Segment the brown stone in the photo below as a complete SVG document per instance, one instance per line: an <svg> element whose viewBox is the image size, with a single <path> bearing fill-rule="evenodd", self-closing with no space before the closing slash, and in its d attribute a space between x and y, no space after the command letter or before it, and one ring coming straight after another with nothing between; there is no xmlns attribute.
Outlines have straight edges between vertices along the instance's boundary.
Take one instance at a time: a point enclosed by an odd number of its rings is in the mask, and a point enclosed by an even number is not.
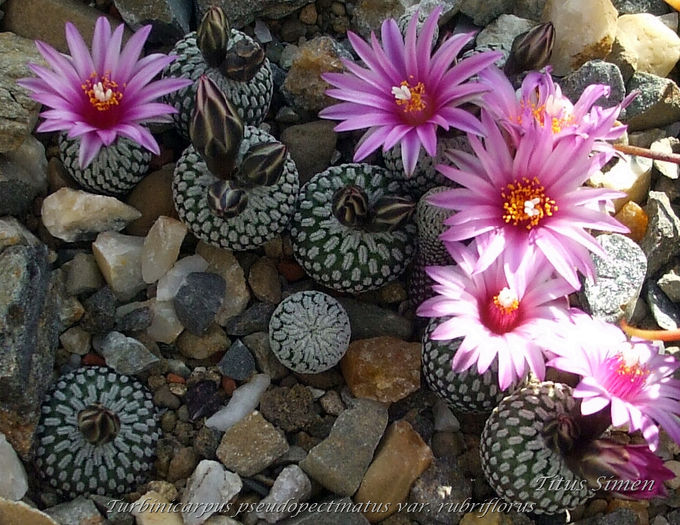
<svg viewBox="0 0 680 525"><path fill-rule="evenodd" d="M252 266L249 273L248 282L256 298L261 301L277 304L281 301L281 287L276 266L273 260L267 257L261 257Z"/></svg>
<svg viewBox="0 0 680 525"><path fill-rule="evenodd" d="M318 120L288 127L281 134L281 142L285 144L298 170L301 185L306 182L313 176L323 171L329 167L337 142L337 135L333 130L336 122L325 120ZM308 146L314 144L313 149Z"/></svg>
<svg viewBox="0 0 680 525"><path fill-rule="evenodd" d="M510 516L501 512L490 511L482 515L479 511L475 512L471 512L465 515L460 521L460 525L512 525L514 522Z"/></svg>
<svg viewBox="0 0 680 525"><path fill-rule="evenodd" d="M630 233L626 235L636 242L640 242L646 233L648 224L648 216L642 207L633 201L629 201L616 213L615 218L630 229Z"/></svg>
<svg viewBox="0 0 680 525"><path fill-rule="evenodd" d="M380 447L373 461L366 472L359 488L354 497L356 503L379 502L385 504L389 503L389 507L386 512L366 512L365 516L371 523L383 520L398 510L398 503L405 502L412 484L430 465L433 459L432 452L419 435L408 422L402 420L394 423L388 427Z"/></svg>
<svg viewBox="0 0 680 525"><path fill-rule="evenodd" d="M138 236L146 236L154 222L161 216L178 218L172 197L172 181L174 164L169 164L160 169L149 174L135 187L127 198L126 203L140 211L142 216L129 224L125 233Z"/></svg>
<svg viewBox="0 0 680 525"><path fill-rule="evenodd" d="M212 323L204 335L198 336L191 333L187 330L183 331L176 341L176 346L180 353L186 357L193 359L206 359L219 352L224 352L230 343L223 329L215 323Z"/></svg>
<svg viewBox="0 0 680 525"><path fill-rule="evenodd" d="M610 500L607 507L607 513L611 513L619 509L624 508L632 510L638 516L638 525L649 525L650 522L648 510L649 506L649 501L641 500L624 500L615 498Z"/></svg>
<svg viewBox="0 0 680 525"><path fill-rule="evenodd" d="M352 342L340 363L343 375L351 391L354 396L372 399L382 402L395 402L420 389L421 347L421 343L410 343L391 336L384 336L368 339L363 339Z"/></svg>
<svg viewBox="0 0 680 525"><path fill-rule="evenodd" d="M20 501L11 501L0 497L0 523L4 525L59 525L51 517L36 509Z"/></svg>
<svg viewBox="0 0 680 525"><path fill-rule="evenodd" d="M10 411L0 408L0 432L6 436L7 440L21 457L25 459L29 457L31 450L33 441L33 437L38 424L39 414L27 414L23 412ZM2 516L2 511L0 511L0 517ZM4 522L0 519L0 524Z"/></svg>

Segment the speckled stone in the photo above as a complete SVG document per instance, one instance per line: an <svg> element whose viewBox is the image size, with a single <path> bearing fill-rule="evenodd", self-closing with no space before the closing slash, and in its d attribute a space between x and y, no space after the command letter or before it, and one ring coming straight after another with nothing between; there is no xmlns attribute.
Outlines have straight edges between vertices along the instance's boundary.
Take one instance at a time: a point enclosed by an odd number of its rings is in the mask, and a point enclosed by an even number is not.
<svg viewBox="0 0 680 525"><path fill-rule="evenodd" d="M276 306L272 304L258 302L239 315L231 318L225 323L225 329L228 335L239 336L243 336L251 334L255 332L263 332L268 331L269 321Z"/></svg>
<svg viewBox="0 0 680 525"><path fill-rule="evenodd" d="M229 348L217 365L223 375L238 381L247 380L255 371L255 359L246 345L238 338Z"/></svg>
<svg viewBox="0 0 680 525"><path fill-rule="evenodd" d="M680 327L680 307L671 301L665 293L654 282L647 282L646 301L650 308L652 314L658 325L663 329L670 330L674 330Z"/></svg>
<svg viewBox="0 0 680 525"><path fill-rule="evenodd" d="M628 131L634 131L643 130L655 127L662 127L670 124L680 119L680 90L675 82L669 79L646 73L634 73L627 85L627 91L639 90L640 94L633 100L626 110L626 117L625 121L628 125Z"/></svg>
<svg viewBox="0 0 680 525"><path fill-rule="evenodd" d="M675 213L666 194L655 191L650 191L647 205L645 209L649 218L649 222L646 234L640 243L640 246L647 257L648 261L647 276L653 276L660 269L670 262L680 251L680 245L677 241L680 236L680 219Z"/></svg>
<svg viewBox="0 0 680 525"><path fill-rule="evenodd" d="M184 283L178 290L173 302L178 319L187 330L195 335L202 335L206 332L213 321L221 305L225 293L226 283L220 275L206 272L195 272L187 275Z"/></svg>
<svg viewBox="0 0 680 525"><path fill-rule="evenodd" d="M561 79L560 84L563 94L569 98L575 104L585 89L592 84L604 84L609 86L611 90L608 98L603 96L596 100L594 104L607 108L614 106L622 101L626 94L626 90L623 77L618 67L614 64L600 60L592 60L583 64L580 68Z"/></svg>
<svg viewBox="0 0 680 525"><path fill-rule="evenodd" d="M293 432L304 428L318 418L314 411L314 398L310 389L301 384L297 384L292 387L276 387L265 392L260 401L260 410L265 418L286 432Z"/></svg>

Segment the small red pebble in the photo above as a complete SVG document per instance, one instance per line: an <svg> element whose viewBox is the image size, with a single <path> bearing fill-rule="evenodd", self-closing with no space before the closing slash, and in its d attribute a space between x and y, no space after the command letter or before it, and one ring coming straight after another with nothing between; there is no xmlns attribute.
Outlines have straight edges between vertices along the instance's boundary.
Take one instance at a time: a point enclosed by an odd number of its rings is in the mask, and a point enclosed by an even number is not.
<svg viewBox="0 0 680 525"><path fill-rule="evenodd" d="M237 387L236 383L233 378L228 377L224 376L226 377L222 377L222 387L227 394L231 395L236 388Z"/></svg>
<svg viewBox="0 0 680 525"><path fill-rule="evenodd" d="M85 366L105 366L106 363L103 357L97 354L93 353L89 353L84 355L80 363Z"/></svg>
<svg viewBox="0 0 680 525"><path fill-rule="evenodd" d="M170 383L182 383L182 384L186 383L186 379L181 376L178 375L173 373L168 373L166 377L167 382Z"/></svg>
<svg viewBox="0 0 680 525"><path fill-rule="evenodd" d="M294 261L282 260L277 264L277 268L280 274L284 276L288 282L294 282L302 279L305 275L304 269Z"/></svg>

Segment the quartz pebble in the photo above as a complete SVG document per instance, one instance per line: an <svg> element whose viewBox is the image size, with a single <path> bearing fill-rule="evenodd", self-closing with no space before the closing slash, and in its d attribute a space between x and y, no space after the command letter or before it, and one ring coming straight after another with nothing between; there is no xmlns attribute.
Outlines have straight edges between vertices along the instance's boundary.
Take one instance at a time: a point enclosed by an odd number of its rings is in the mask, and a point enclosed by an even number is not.
<svg viewBox="0 0 680 525"><path fill-rule="evenodd" d="M113 197L92 194L84 191L67 188L63 188L47 196L43 202L41 212L43 223L52 236L70 242L94 238L99 232L114 231L120 231L131 221L141 216L139 211Z"/></svg>
<svg viewBox="0 0 680 525"><path fill-rule="evenodd" d="M282 508L282 511L256 512L257 517L264 520L269 523L275 523L290 515L298 504L307 500L311 494L311 481L298 465L289 465L282 470L277 477L269 493L260 503L264 505L269 505L269 508Z"/></svg>
<svg viewBox="0 0 680 525"><path fill-rule="evenodd" d="M217 509L222 504L229 502L242 489L242 481L238 475L226 469L217 461L205 459L199 463L188 481L181 500L182 505L187 505L187 510L182 511L184 525L199 525L209 518Z"/></svg>
<svg viewBox="0 0 680 525"><path fill-rule="evenodd" d="M182 515L178 512L152 512L156 504L163 505L167 508L172 508L169 501L165 497L154 491L148 491L135 502L132 513L136 520L136 525L183 525Z"/></svg>
<svg viewBox="0 0 680 525"><path fill-rule="evenodd" d="M103 286L104 282L102 275L98 268L97 263L93 255L85 253L77 253L74 257L68 264L67 282L66 283L67 292L71 295L78 295L98 290Z"/></svg>
<svg viewBox="0 0 680 525"><path fill-rule="evenodd" d="M242 385L233 392L227 406L217 412L205 421L205 425L220 431L225 431L252 412L258 405L261 395L268 387L270 383L270 377L265 374L255 374L249 382Z"/></svg>
<svg viewBox="0 0 680 525"><path fill-rule="evenodd" d="M145 332L153 341L169 344L173 343L181 333L184 328L176 315L172 301L160 301L153 299L148 303L152 311L152 322Z"/></svg>
<svg viewBox="0 0 680 525"><path fill-rule="evenodd" d="M225 280L217 274L204 272L194 272L187 275L174 296L174 307L179 319L188 331L195 335L202 335L207 331L214 319L222 303L225 293Z"/></svg>
<svg viewBox="0 0 680 525"><path fill-rule="evenodd" d="M92 244L92 249L99 268L105 280L111 288L113 292L120 301L127 301L131 299L146 286L142 278L141 265L141 257L144 239L140 237L131 236L113 232L103 232L98 235L96 240Z"/></svg>
<svg viewBox="0 0 680 525"><path fill-rule="evenodd" d="M24 467L12 446L6 439L4 434L0 432L0 472L2 472L0 479L0 498L4 498L15 501L23 498L28 489L28 480Z"/></svg>
<svg viewBox="0 0 680 525"><path fill-rule="evenodd" d="M648 225L648 218L646 213L642 207L635 202L629 201L614 216L617 220L630 229L630 233L625 235L636 242L640 242L645 235Z"/></svg>
<svg viewBox="0 0 680 525"><path fill-rule="evenodd" d="M647 158L622 154L622 158L617 161L607 172L598 172L589 178L589 184L595 187L600 187L620 191L626 193L627 197L622 197L614 200L615 211L618 212L626 202L631 201L638 203L642 203L646 199L650 186L653 161Z"/></svg>
<svg viewBox="0 0 680 525"><path fill-rule="evenodd" d="M150 283L156 282L170 269L177 259L181 245L187 231L187 226L177 220L170 217L160 216L150 229L145 239L142 254L142 275L145 282Z"/></svg>
<svg viewBox="0 0 680 525"><path fill-rule="evenodd" d="M99 353L105 358L106 364L118 372L126 375L137 374L149 369L150 367L159 362L159 358L154 355L138 340L124 335L116 331L112 331L104 338L99 349Z"/></svg>
<svg viewBox="0 0 680 525"><path fill-rule="evenodd" d="M158 282L156 294L156 298L160 301L171 301L175 296L180 287L184 284L186 277L190 274L196 272L204 272L208 266L208 262L204 258L199 255L193 255L181 259L175 263L172 267Z"/></svg>

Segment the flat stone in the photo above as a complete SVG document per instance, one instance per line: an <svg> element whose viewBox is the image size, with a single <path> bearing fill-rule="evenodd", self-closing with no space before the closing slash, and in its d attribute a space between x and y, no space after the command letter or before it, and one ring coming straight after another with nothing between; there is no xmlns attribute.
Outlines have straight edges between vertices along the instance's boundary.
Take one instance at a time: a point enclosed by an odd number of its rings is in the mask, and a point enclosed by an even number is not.
<svg viewBox="0 0 680 525"><path fill-rule="evenodd" d="M172 266L177 260L182 242L187 232L187 226L177 220L170 217L160 216L154 223L145 239L142 255L142 275L145 283L153 283L162 277Z"/></svg>
<svg viewBox="0 0 680 525"><path fill-rule="evenodd" d="M182 505L193 504L193 510L189 505L182 515L185 525L199 525L203 523L218 509L220 505L228 502L239 493L242 487L242 481L238 475L224 468L219 462L205 459L200 462L187 482L181 501ZM211 507L206 506L212 503Z"/></svg>
<svg viewBox="0 0 680 525"><path fill-rule="evenodd" d="M337 299L346 311L350 319L351 335L352 340L383 336L391 336L403 339L409 339L413 332L413 322L398 314L391 310L375 305L363 302L347 297L338 297Z"/></svg>
<svg viewBox="0 0 680 525"><path fill-rule="evenodd" d="M218 352L223 352L229 347L229 340L224 331L219 325L213 322L208 328L203 335L198 336L186 330L177 338L176 345L181 354L191 359L206 359Z"/></svg>
<svg viewBox="0 0 680 525"><path fill-rule="evenodd" d="M251 266L248 278L248 282L255 297L261 301L277 304L281 301L281 286L276 265L273 260L267 257L262 257Z"/></svg>
<svg viewBox="0 0 680 525"><path fill-rule="evenodd" d="M575 71L564 77L560 82L560 86L564 95L567 96L574 104L578 100L586 88L592 84L604 84L610 86L610 93L608 97L603 96L597 99L594 104L605 108L612 107L620 103L624 98L626 94L624 79L619 68L614 64L601 60L590 60L585 63Z"/></svg>
<svg viewBox="0 0 680 525"><path fill-rule="evenodd" d="M255 372L256 368L255 359L246 345L238 338L229 348L217 365L223 375L231 378L237 381L242 381L247 379Z"/></svg>
<svg viewBox="0 0 680 525"><path fill-rule="evenodd" d="M257 0L253 1L239 0L235 1L221 0L196 0L196 5L198 13L197 19L199 19L211 5L219 5L223 10L232 27L240 28L253 22L256 18L273 19L277 19L284 18L306 4L308 0Z"/></svg>
<svg viewBox="0 0 680 525"><path fill-rule="evenodd" d="M205 421L206 426L223 432L229 429L235 424L253 412L258 405L263 392L269 387L271 379L265 374L256 374L251 378L249 382L242 385L234 391L226 407L217 412Z"/></svg>
<svg viewBox="0 0 680 525"><path fill-rule="evenodd" d="M184 328L176 315L172 301L160 301L153 299L148 304L152 312L152 322L145 332L153 341L169 344L173 343L181 333Z"/></svg>
<svg viewBox="0 0 680 525"><path fill-rule="evenodd" d="M110 331L115 326L116 304L116 300L110 288L105 286L88 298L84 303L85 313L81 321L80 327L84 330L91 333L104 333Z"/></svg>
<svg viewBox="0 0 680 525"><path fill-rule="evenodd" d="M0 519L3 523L12 524L49 525L60 525L48 515L32 507L21 501L11 501L0 497Z"/></svg>
<svg viewBox="0 0 680 525"><path fill-rule="evenodd" d="M626 109L626 121L629 131L634 131L666 126L680 119L680 90L674 81L646 73L635 73L628 82L627 87L629 93L635 90L640 92Z"/></svg>
<svg viewBox="0 0 680 525"><path fill-rule="evenodd" d="M617 213L627 202L632 201L638 203L643 203L647 197L651 183L653 160L648 158L621 154L623 156L610 169L604 172L599 171L592 175L588 182L592 186L605 188L623 192L627 196L612 200Z"/></svg>
<svg viewBox="0 0 680 525"><path fill-rule="evenodd" d="M246 310L241 314L235 317L230 318L225 325L225 329L228 335L239 336L245 336L255 332L267 331L270 319L277 305L266 303L258 302Z"/></svg>
<svg viewBox="0 0 680 525"><path fill-rule="evenodd" d="M35 176L23 167L4 156L0 155L0 192L3 197L0 203L0 216L7 215L13 215L18 216L23 214L28 211L33 201L41 191L41 185L31 184L35 182Z"/></svg>
<svg viewBox="0 0 680 525"><path fill-rule="evenodd" d="M220 275L225 281L226 286L223 302L216 316L216 321L224 327L228 319L240 314L245 310L250 299L250 295L243 270L235 256L230 251L209 245L201 241L197 246L196 253L209 262L206 271Z"/></svg>
<svg viewBox="0 0 680 525"><path fill-rule="evenodd" d="M580 296L582 304L591 315L609 322L617 323L622 319L630 320L644 282L647 265L647 258L636 242L620 234L605 234L596 237L607 255L603 258L595 254L592 256L595 267L596 283L586 278Z"/></svg>
<svg viewBox="0 0 680 525"><path fill-rule="evenodd" d="M223 278L218 274L203 272L195 272L187 275L174 297L173 303L178 317L187 330L195 335L201 335L205 333L213 322L223 300L226 286Z"/></svg>
<svg viewBox="0 0 680 525"><path fill-rule="evenodd" d="M367 398L386 403L392 403L404 398L420 388L421 348L421 343L411 343L392 337L380 337L376 338L357 340L351 343L340 364L343 375L352 393L356 397Z"/></svg>
<svg viewBox="0 0 680 525"><path fill-rule="evenodd" d="M290 126L282 131L280 140L287 148L297 167L300 180L300 184L304 184L313 176L329 167L337 144L337 135L333 130L336 123L326 120L318 120L302 124ZM314 143L314 148L309 147L310 143Z"/></svg>
<svg viewBox="0 0 680 525"><path fill-rule="evenodd" d="M472 18L474 24L480 26L485 26L502 14L511 12L513 2L509 0L492 0L481 3L474 0L463 0L460 4L460 11L464 14Z"/></svg>
<svg viewBox="0 0 680 525"><path fill-rule="evenodd" d="M131 299L146 286L142 278L141 269L141 257L144 239L140 237L131 236L113 232L103 232L98 235L96 240L92 244L93 255L105 280L120 301L127 301Z"/></svg>
<svg viewBox="0 0 680 525"><path fill-rule="evenodd" d="M98 291L104 284L104 280L93 255L88 253L77 253L69 263L68 270L66 287L69 294L74 295L78 295Z"/></svg>
<svg viewBox="0 0 680 525"><path fill-rule="evenodd" d="M219 459L225 466L243 476L249 477L260 472L269 466L279 457L288 451L289 446L284 436L258 412L256 410L238 422L226 431L216 452Z"/></svg>
<svg viewBox="0 0 680 525"><path fill-rule="evenodd" d="M43 223L52 236L69 242L93 239L101 232L120 231L131 221L141 216L140 212L113 197L98 195L79 190L68 188L62 188L44 199L41 212Z"/></svg>
<svg viewBox="0 0 680 525"><path fill-rule="evenodd" d="M509 52L513 44L512 43L516 36L528 31L537 24L536 22L518 17L510 14L502 14L485 27L477 36L475 43L476 47L488 46L492 45L501 47Z"/></svg>
<svg viewBox="0 0 680 525"><path fill-rule="evenodd" d="M680 250L677 240L680 233L680 220L675 213L666 194L660 192L650 191L648 201L645 209L649 218L649 223L645 237L641 240L640 245L648 260L647 276L653 276L660 269L670 262Z"/></svg>
<svg viewBox="0 0 680 525"><path fill-rule="evenodd" d="M135 186L126 199L126 203L140 211L143 215L127 226L126 232L131 235L146 236L152 226L161 215L178 219L172 196L172 181L174 169L174 164L169 164L147 175Z"/></svg>
<svg viewBox="0 0 680 525"><path fill-rule="evenodd" d="M610 0L591 0L588 4L588 8L584 9L581 0L548 0L543 12L542 21L552 21L557 35L550 62L553 66L553 74L563 76L570 72L575 70L589 60L606 57L611 50L616 34L617 12Z"/></svg>
<svg viewBox="0 0 680 525"><path fill-rule="evenodd" d="M311 492L311 481L298 465L289 465L282 470L277 477L268 495L260 501L261 505L269 505L271 509L277 506L285 510L280 511L256 512L255 514L258 518L263 519L268 523L276 523L292 514L296 505L309 499Z"/></svg>
<svg viewBox="0 0 680 525"><path fill-rule="evenodd" d="M7 440L4 434L0 433L0 470L4 474L0 480L0 497L14 501L22 499L28 490L28 481L25 469L19 458L11 445Z"/></svg>
<svg viewBox="0 0 680 525"><path fill-rule="evenodd" d="M155 364L159 362L159 358L150 352L145 345L136 339L124 335L119 332L113 331L106 336L102 342L99 352L106 360L106 364L121 374L130 375L138 374L150 368Z"/></svg>
<svg viewBox="0 0 680 525"><path fill-rule="evenodd" d="M657 284L670 300L674 302L680 302L680 265L676 265L672 269L657 280Z"/></svg>
<svg viewBox="0 0 680 525"><path fill-rule="evenodd" d="M173 300L179 289L185 282L187 276L192 273L199 272L204 272L208 266L208 262L199 255L193 255L178 260L173 266L158 282L157 287L156 296L159 301L169 301Z"/></svg>
<svg viewBox="0 0 680 525"><path fill-rule="evenodd" d="M170 40L177 40L190 31L191 5L180 0L153 0L141 3L134 0L114 0L114 4L122 19L131 27L136 29L146 24L152 24L151 40L159 42Z"/></svg>
<svg viewBox="0 0 680 525"><path fill-rule="evenodd" d="M647 285L646 301L657 324L663 329L670 330L674 330L680 327L680 308L668 298L658 286L650 281Z"/></svg>
<svg viewBox="0 0 680 525"><path fill-rule="evenodd" d="M136 499L134 509L132 513L136 520L136 525L183 525L182 515L178 512L153 512L155 505L165 505L166 508L172 508L169 501L162 495L154 491L148 491L137 500ZM146 508L143 503L147 504Z"/></svg>
<svg viewBox="0 0 680 525"><path fill-rule="evenodd" d="M259 370L268 375L274 380L279 380L286 376L290 372L280 362L270 348L268 332L256 332L251 334L247 335L242 338L243 343L248 347L255 359Z"/></svg>
<svg viewBox="0 0 680 525"><path fill-rule="evenodd" d="M85 355L91 350L91 341L92 335L78 326L73 326L64 332L58 337L64 349L70 353L78 355Z"/></svg>
<svg viewBox="0 0 680 525"><path fill-rule="evenodd" d="M46 509L45 513L49 515L53 518L61 525L81 525L84 523L95 525L104 523L104 519L96 507L93 501L80 495L74 500L59 504Z"/></svg>
<svg viewBox="0 0 680 525"><path fill-rule="evenodd" d="M286 432L294 432L304 428L318 418L314 410L314 398L309 388L298 383L292 387L275 387L263 393L260 402L260 410L265 418Z"/></svg>
<svg viewBox="0 0 680 525"><path fill-rule="evenodd" d="M374 451L387 425L387 408L378 402L364 399L357 399L353 407L346 410L339 415L331 430L329 436L309 451L308 455L299 465L308 475L335 494L350 496L356 492L372 459Z"/></svg>

